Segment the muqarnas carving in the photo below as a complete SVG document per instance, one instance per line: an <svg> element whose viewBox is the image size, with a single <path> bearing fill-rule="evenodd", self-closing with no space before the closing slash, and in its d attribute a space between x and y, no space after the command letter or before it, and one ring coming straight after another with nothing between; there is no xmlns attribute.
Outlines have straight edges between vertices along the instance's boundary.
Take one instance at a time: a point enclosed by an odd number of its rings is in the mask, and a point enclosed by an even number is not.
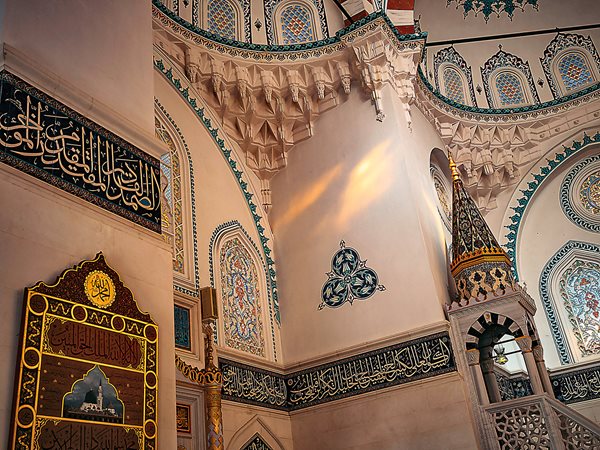
<svg viewBox="0 0 600 450"><path fill-rule="evenodd" d="M347 247L343 239L340 243L340 249L334 254L331 264L331 272L327 273L328 279L323 286L321 294L321 302L318 309L323 309L325 306L333 308L339 307L348 301L351 305L355 299L365 300L371 297L377 290L383 291L387 288L379 283L378 276L374 270L366 266L366 260L361 260L358 252L353 248Z"/></svg>

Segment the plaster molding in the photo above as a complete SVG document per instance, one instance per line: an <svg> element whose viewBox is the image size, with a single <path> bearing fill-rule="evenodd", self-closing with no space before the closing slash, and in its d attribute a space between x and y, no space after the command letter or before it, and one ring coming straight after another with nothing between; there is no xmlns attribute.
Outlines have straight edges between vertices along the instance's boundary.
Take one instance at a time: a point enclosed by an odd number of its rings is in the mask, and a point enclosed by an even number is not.
<svg viewBox="0 0 600 450"><path fill-rule="evenodd" d="M435 91L419 69L417 88L416 105L435 128L446 147L451 153L461 173L466 188L484 214L497 207L496 199L500 193L511 188L520 181L530 165L541 157L546 142L571 130L578 130L585 124L600 123L600 83L565 97L537 105L518 108L494 109L476 108L458 104Z"/></svg>
<svg viewBox="0 0 600 450"><path fill-rule="evenodd" d="M210 39L199 30L191 31L154 6L155 48L159 48L174 64L183 69L189 81L218 116L226 133L237 143L244 153L245 163L261 181L262 205L268 211L270 204L270 179L287 164L287 153L295 144L311 137L315 131L315 123L320 115L345 101L353 83L359 82L374 104L376 120L383 120L382 89L387 85L392 87L401 101L407 122L410 126L410 107L415 98L414 83L418 62L424 42L423 35L400 35L385 15L376 13L343 30L334 37L310 44L287 46L262 46L239 43L223 44Z"/></svg>

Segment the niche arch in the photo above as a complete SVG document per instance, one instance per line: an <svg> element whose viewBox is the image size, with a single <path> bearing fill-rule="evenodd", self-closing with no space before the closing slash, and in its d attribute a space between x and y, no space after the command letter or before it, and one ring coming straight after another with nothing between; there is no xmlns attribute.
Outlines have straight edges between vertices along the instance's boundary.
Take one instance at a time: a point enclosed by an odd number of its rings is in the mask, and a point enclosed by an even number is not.
<svg viewBox="0 0 600 450"><path fill-rule="evenodd" d="M247 448L247 447L257 435L273 450L286 450L286 448L275 434L258 415L254 415L251 419L242 426L232 437L226 447L226 450L241 450Z"/></svg>

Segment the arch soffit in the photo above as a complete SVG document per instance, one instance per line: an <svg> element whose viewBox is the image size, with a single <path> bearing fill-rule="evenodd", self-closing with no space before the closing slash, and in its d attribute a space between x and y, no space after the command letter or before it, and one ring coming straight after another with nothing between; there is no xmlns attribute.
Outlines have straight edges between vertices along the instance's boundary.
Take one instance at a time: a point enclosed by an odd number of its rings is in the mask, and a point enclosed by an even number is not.
<svg viewBox="0 0 600 450"><path fill-rule="evenodd" d="M558 144L554 145L533 164L527 175L522 178L519 184L514 187L512 195L505 210L502 221L502 228L508 231L506 235L497 237L504 241L503 245L512 262L514 275L519 281L519 260L518 247L520 243L520 235L521 227L526 218L529 211L529 207L535 195L546 182L565 164L571 164L575 157L582 154L592 146L600 144L600 124L574 133L562 139Z"/></svg>
<svg viewBox="0 0 600 450"><path fill-rule="evenodd" d="M267 267L268 277L269 293L273 303L276 321L280 324L280 318L276 277L275 262L271 256L272 251L268 244L272 235L269 222L262 219L268 215L260 202L255 203L253 198L260 198L259 191L254 184L254 178L247 176L251 171L243 171L239 169L244 167L237 144L230 139L227 134L212 125L219 123L218 115L204 102L199 94L176 64L172 62L170 57L155 44L153 56L155 70L163 76L167 82L179 95L196 116L211 136L228 164L239 185L241 191L244 196L257 231L264 259Z"/></svg>
<svg viewBox="0 0 600 450"><path fill-rule="evenodd" d="M231 438L228 445L226 446L226 450L240 450L252 440L257 434L274 450L287 450L281 442L279 438L271 430L261 417L255 415L245 423Z"/></svg>

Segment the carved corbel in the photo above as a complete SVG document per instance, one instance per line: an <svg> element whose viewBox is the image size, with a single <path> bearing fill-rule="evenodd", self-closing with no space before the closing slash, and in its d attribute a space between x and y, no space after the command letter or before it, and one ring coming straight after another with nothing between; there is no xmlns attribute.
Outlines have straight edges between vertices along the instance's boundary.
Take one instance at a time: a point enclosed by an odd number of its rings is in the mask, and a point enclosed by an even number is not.
<svg viewBox="0 0 600 450"><path fill-rule="evenodd" d="M313 67L311 71L317 90L317 95L320 100L323 100L325 97L325 84L327 77L325 71L322 67Z"/></svg>
<svg viewBox="0 0 600 450"><path fill-rule="evenodd" d="M351 90L351 77L350 68L348 62L344 61L338 61L337 64L338 74L339 74L344 91L346 94L350 94Z"/></svg>
<svg viewBox="0 0 600 450"><path fill-rule="evenodd" d="M224 73L224 64L221 60L212 59L210 62L211 72L211 76L213 87L215 94L220 94L218 93L222 90L222 86L225 78Z"/></svg>
<svg viewBox="0 0 600 450"><path fill-rule="evenodd" d="M290 90L291 96L293 102L298 103L299 99L300 85L300 76L297 70L290 70L287 74L287 78Z"/></svg>
<svg viewBox="0 0 600 450"><path fill-rule="evenodd" d="M248 70L246 67L236 66L235 71L238 91L242 100L244 107L248 106L247 105L250 94L250 78Z"/></svg>
<svg viewBox="0 0 600 450"><path fill-rule="evenodd" d="M267 103L271 103L272 97L273 89L276 85L274 74L270 71L263 70L261 73L261 78L265 99Z"/></svg>
<svg viewBox="0 0 600 450"><path fill-rule="evenodd" d="M200 81L200 55L189 48L185 48L185 71L186 75L191 82L196 83Z"/></svg>

